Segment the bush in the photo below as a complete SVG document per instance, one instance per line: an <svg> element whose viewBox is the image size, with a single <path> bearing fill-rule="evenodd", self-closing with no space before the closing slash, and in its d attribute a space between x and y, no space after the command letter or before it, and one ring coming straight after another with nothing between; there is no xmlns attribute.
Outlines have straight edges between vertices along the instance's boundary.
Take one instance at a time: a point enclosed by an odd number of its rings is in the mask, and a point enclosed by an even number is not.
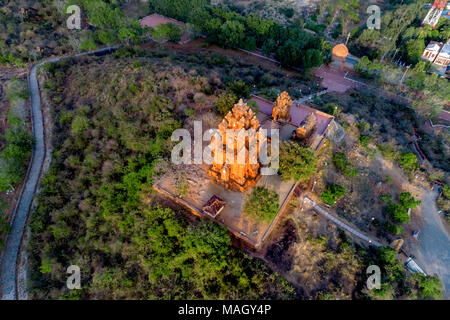
<svg viewBox="0 0 450 320"><path fill-rule="evenodd" d="M278 88L274 87L267 89L265 92L266 97L271 100L275 100L280 94L281 92Z"/></svg>
<svg viewBox="0 0 450 320"><path fill-rule="evenodd" d="M348 161L346 156L344 153L340 152L335 152L332 157L332 161L337 168L344 174L348 176L355 176L358 174L358 170Z"/></svg>
<svg viewBox="0 0 450 320"><path fill-rule="evenodd" d="M179 42L184 32L183 28L182 28L178 25L172 23L168 23L167 26L167 36L169 41L175 42Z"/></svg>
<svg viewBox="0 0 450 320"><path fill-rule="evenodd" d="M195 109L191 108L187 108L184 110L184 114L189 117L191 117L195 115Z"/></svg>
<svg viewBox="0 0 450 320"><path fill-rule="evenodd" d="M405 223L409 222L410 218L408 214L408 209L401 205L402 204L394 203L390 203L392 204L388 205L387 210L389 214L394 221L398 223Z"/></svg>
<svg viewBox="0 0 450 320"><path fill-rule="evenodd" d="M360 135L359 137L359 141L361 145L362 146L366 148L367 148L368 145L372 140L371 136L367 135Z"/></svg>
<svg viewBox="0 0 450 320"><path fill-rule="evenodd" d="M309 179L314 173L316 169L316 165L317 159L314 155L309 149L302 147L298 144L291 141L282 142L280 146L279 157L279 171L281 175L283 180L288 181L292 179L296 181Z"/></svg>
<svg viewBox="0 0 450 320"><path fill-rule="evenodd" d="M275 191L267 189L263 187L256 187L251 194L247 195L246 201L244 205L244 213L259 222L269 222L273 220L277 213L279 208L279 195Z"/></svg>
<svg viewBox="0 0 450 320"><path fill-rule="evenodd" d="M421 298L426 299L443 299L443 285L440 279L436 275L432 276L426 276L422 274L418 273L413 276L417 280L417 284L419 289L419 294Z"/></svg>
<svg viewBox="0 0 450 320"><path fill-rule="evenodd" d="M215 104L217 112L221 115L224 116L231 110L238 99L237 99L236 95L230 92L224 92L219 95L216 100Z"/></svg>
<svg viewBox="0 0 450 320"><path fill-rule="evenodd" d="M414 153L408 152L410 153L405 153L400 156L400 162L403 168L404 168L410 172L415 172L419 167L419 166L416 155Z"/></svg>
<svg viewBox="0 0 450 320"><path fill-rule="evenodd" d="M257 102L253 100L249 100L248 102L247 100L247 105L253 110L255 114L258 114L259 110L259 107Z"/></svg>
<svg viewBox="0 0 450 320"><path fill-rule="evenodd" d="M10 224L8 223L4 214L4 212L6 208L6 204L1 198L0 201L0 237L9 233L11 229ZM0 249L1 249L3 245L1 241L0 242Z"/></svg>
<svg viewBox="0 0 450 320"><path fill-rule="evenodd" d="M337 104L333 103L328 103L326 107L325 112L329 114L334 116L338 114L339 110L339 106Z"/></svg>
<svg viewBox="0 0 450 320"><path fill-rule="evenodd" d="M399 161L398 160L400 156L399 152L395 150L394 146L393 146L390 144L384 144L382 145L381 144L377 145L377 147L380 151L382 153L383 157L389 160L395 161Z"/></svg>
<svg viewBox="0 0 450 320"><path fill-rule="evenodd" d="M249 88L244 81L240 80L238 80L231 83L228 86L228 90L229 90L236 95L239 99L242 98L248 98L250 95L250 90Z"/></svg>
<svg viewBox="0 0 450 320"><path fill-rule="evenodd" d="M3 163L0 167L0 192L9 190L11 186L20 182L26 170L26 160L30 157L33 144L33 137L28 133L26 128L19 123L15 122L6 130L5 135L1 138L5 139L6 143L4 148L0 153L0 157Z"/></svg>
<svg viewBox="0 0 450 320"><path fill-rule="evenodd" d="M76 115L72 121L72 133L75 135L79 134L86 130L89 126L89 120L83 115Z"/></svg>
<svg viewBox="0 0 450 320"><path fill-rule="evenodd" d="M326 204L331 205L333 206L338 199L342 197L345 193L345 188L339 185L335 184L332 184L327 187L323 193L322 192L321 198Z"/></svg>
<svg viewBox="0 0 450 320"><path fill-rule="evenodd" d="M382 194L381 196L380 194L380 199L383 203L388 204L390 204L391 203L393 198L391 194Z"/></svg>
<svg viewBox="0 0 450 320"><path fill-rule="evenodd" d="M402 192L399 197L400 203L401 201L402 206L408 209L413 209L417 207L422 202L419 200L415 200L415 198L408 192Z"/></svg>
<svg viewBox="0 0 450 320"><path fill-rule="evenodd" d="M386 229L391 233L395 235L401 235L403 232L403 227L395 224L393 224L388 221L386 223Z"/></svg>

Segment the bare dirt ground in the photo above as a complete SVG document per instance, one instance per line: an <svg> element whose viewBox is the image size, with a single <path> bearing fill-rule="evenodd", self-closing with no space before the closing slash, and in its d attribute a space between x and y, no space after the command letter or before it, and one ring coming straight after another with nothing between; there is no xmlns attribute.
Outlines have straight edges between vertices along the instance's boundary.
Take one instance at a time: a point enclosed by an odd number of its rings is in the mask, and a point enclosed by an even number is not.
<svg viewBox="0 0 450 320"><path fill-rule="evenodd" d="M363 268L360 260L355 253L355 248L351 245L347 245L346 235L332 223L322 218L312 210L306 210L298 209L294 200L290 210L272 233L263 252L264 260L275 270L281 274L300 291L301 295L308 299L320 299L322 293L330 293L334 299L351 299L357 286L358 280Z"/></svg>

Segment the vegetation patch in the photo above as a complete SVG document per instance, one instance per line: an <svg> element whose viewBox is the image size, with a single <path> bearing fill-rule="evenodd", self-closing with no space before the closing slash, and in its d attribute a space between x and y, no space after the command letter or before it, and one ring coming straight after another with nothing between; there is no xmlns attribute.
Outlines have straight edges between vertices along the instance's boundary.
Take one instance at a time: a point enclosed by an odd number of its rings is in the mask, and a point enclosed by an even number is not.
<svg viewBox="0 0 450 320"><path fill-rule="evenodd" d="M355 176L358 174L358 170L348 161L346 156L344 153L340 152L335 152L334 154L333 152L332 160L335 166L344 174L348 176Z"/></svg>
<svg viewBox="0 0 450 320"><path fill-rule="evenodd" d="M327 204L333 206L339 198L340 198L345 195L345 188L339 185L335 184L331 184L325 189L321 196L321 199Z"/></svg>
<svg viewBox="0 0 450 320"><path fill-rule="evenodd" d="M94 299L228 299L232 298L253 299L286 299L295 296L292 287L258 260L253 260L241 251L233 248L227 230L212 222L189 223L173 210L162 206L152 188L154 177L163 171L164 163L169 161L172 144L170 137L174 129L180 127L182 121L174 110L183 102L196 108L188 94L195 95L203 90L205 81L195 68L186 71L178 66L158 58L137 57L134 50L123 50L115 57L93 58L58 63L42 73L47 77L45 90L53 104L53 116L55 124L54 158L42 184L37 206L30 223L32 231L30 255L32 278L31 294L33 298ZM82 273L82 289L69 291L66 286L65 269L73 263L81 267ZM185 177L179 177L178 190L181 196L186 190ZM121 58L122 54L135 56ZM130 90L131 85L141 89Z"/></svg>
<svg viewBox="0 0 450 320"><path fill-rule="evenodd" d="M256 221L261 222L268 222L272 221L275 217L279 209L279 197L278 193L272 190L267 189L263 187L256 187L247 197L243 209L244 213Z"/></svg>
<svg viewBox="0 0 450 320"><path fill-rule="evenodd" d="M279 171L283 180L288 181L292 179L296 181L301 180L306 180L310 178L314 173L316 169L317 158L314 155L309 149L305 148L294 142L288 141L280 144L279 159Z"/></svg>

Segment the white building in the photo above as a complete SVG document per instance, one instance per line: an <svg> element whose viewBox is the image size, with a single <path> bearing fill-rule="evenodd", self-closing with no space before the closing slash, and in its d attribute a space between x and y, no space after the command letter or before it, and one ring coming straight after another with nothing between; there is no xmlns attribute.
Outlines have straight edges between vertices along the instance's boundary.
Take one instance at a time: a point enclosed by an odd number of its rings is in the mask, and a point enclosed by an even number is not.
<svg viewBox="0 0 450 320"><path fill-rule="evenodd" d="M450 41L448 41L441 49L439 53L433 63L441 67L445 67L445 68L450 65Z"/></svg>
<svg viewBox="0 0 450 320"><path fill-rule="evenodd" d="M439 54L443 45L444 44L435 41L431 41L425 49L422 56L422 59L429 62L434 63L434 62L436 58Z"/></svg>

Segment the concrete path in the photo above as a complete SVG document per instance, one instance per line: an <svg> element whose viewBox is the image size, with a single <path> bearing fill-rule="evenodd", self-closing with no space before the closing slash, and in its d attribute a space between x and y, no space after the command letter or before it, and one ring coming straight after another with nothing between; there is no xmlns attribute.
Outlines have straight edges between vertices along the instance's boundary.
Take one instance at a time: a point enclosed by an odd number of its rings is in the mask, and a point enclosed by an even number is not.
<svg viewBox="0 0 450 320"><path fill-rule="evenodd" d="M44 128L39 89L36 73L39 67L48 62L52 63L66 58L83 56L84 55L94 55L109 54L119 47L117 46L112 46L89 52L85 52L67 56L58 57L46 60L32 67L29 76L29 84L31 99L31 117L33 136L35 140L35 144L33 147L31 160L17 204L12 218L11 231L5 240L5 246L2 252L0 263L0 279L2 300L12 300L17 299L18 294L17 287L17 280L18 268L17 263L21 248L22 240L26 224L40 175L46 152L44 134Z"/></svg>
<svg viewBox="0 0 450 320"><path fill-rule="evenodd" d="M327 93L328 91L328 89L325 89L325 90L312 94L309 95L293 101L293 104L303 104L303 103L312 99L315 97L318 97Z"/></svg>
<svg viewBox="0 0 450 320"><path fill-rule="evenodd" d="M304 198L303 202L308 204L324 217L328 219L334 223L339 227L349 232L358 238L368 243L377 247L383 246L384 245L364 235L355 229L346 224L339 219L334 216L330 214L319 206L313 201L307 197L304 197Z"/></svg>

